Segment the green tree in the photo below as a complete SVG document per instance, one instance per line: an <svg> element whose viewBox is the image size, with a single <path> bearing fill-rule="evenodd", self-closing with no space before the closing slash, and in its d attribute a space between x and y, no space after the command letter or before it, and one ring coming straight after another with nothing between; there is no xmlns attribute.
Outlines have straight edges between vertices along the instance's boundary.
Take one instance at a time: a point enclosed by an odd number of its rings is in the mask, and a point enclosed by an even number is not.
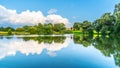
<svg viewBox="0 0 120 68"><path fill-rule="evenodd" d="M89 32L91 26L91 22L90 22L86 20L86 21L83 22L83 27L82 25L83 31L84 32L86 31Z"/></svg>
<svg viewBox="0 0 120 68"><path fill-rule="evenodd" d="M43 26L40 22L37 26L37 34L44 34L43 31Z"/></svg>
<svg viewBox="0 0 120 68"><path fill-rule="evenodd" d="M4 28L5 31L9 31L7 30L11 29L11 31L15 31L15 29L11 27L7 26L9 27Z"/></svg>
<svg viewBox="0 0 120 68"><path fill-rule="evenodd" d="M43 29L44 31L45 36L47 34L53 34L53 25L50 23L46 24L45 23Z"/></svg>
<svg viewBox="0 0 120 68"><path fill-rule="evenodd" d="M93 22L94 30L96 30L98 33L99 36L99 33L102 28L102 22L101 24L102 19L98 19Z"/></svg>
<svg viewBox="0 0 120 68"><path fill-rule="evenodd" d="M64 33L64 32L66 29L65 24L61 23L56 23L58 24L54 24L53 29L55 32Z"/></svg>
<svg viewBox="0 0 120 68"><path fill-rule="evenodd" d="M120 3L115 5L114 13L118 12L119 10L120 12Z"/></svg>
<svg viewBox="0 0 120 68"><path fill-rule="evenodd" d="M28 26L26 25L22 27L26 33L27 32L28 32L30 27L32 26Z"/></svg>
<svg viewBox="0 0 120 68"><path fill-rule="evenodd" d="M30 26L28 32L31 34L37 34L37 28L32 26L31 28Z"/></svg>
<svg viewBox="0 0 120 68"><path fill-rule="evenodd" d="M75 22L73 26L73 29L76 30L80 30L80 27L82 27L82 23L78 22Z"/></svg>
<svg viewBox="0 0 120 68"><path fill-rule="evenodd" d="M115 32L114 30L115 34L120 34L120 20L117 20L115 25L114 28Z"/></svg>
<svg viewBox="0 0 120 68"><path fill-rule="evenodd" d="M10 28L8 31L8 35L12 35L12 30Z"/></svg>
<svg viewBox="0 0 120 68"><path fill-rule="evenodd" d="M23 28L16 28L16 32L24 32L26 30Z"/></svg>

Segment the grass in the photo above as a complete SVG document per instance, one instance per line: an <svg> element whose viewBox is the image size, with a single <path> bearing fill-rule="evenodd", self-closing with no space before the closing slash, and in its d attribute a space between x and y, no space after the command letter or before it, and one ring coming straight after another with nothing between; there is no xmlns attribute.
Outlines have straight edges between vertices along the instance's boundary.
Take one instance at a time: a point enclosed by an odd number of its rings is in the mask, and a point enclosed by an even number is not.
<svg viewBox="0 0 120 68"><path fill-rule="evenodd" d="M24 32L12 32L12 35L30 35L30 33ZM8 35L8 32L0 32L0 35Z"/></svg>
<svg viewBox="0 0 120 68"><path fill-rule="evenodd" d="M75 34L82 34L82 31L78 30L74 31L71 31Z"/></svg>
<svg viewBox="0 0 120 68"><path fill-rule="evenodd" d="M12 32L12 35L30 35L30 33L28 32ZM72 30L70 33L71 34L79 35L83 34L83 32L79 30L74 30L76 31ZM8 32L4 32L0 31L0 35L8 35ZM94 29L93 34L94 37L98 36L98 31L97 33ZM53 34L67 34L67 33L61 32L53 32ZM88 35L89 33L88 32L84 32L84 35ZM102 35L100 31L99 34L100 37ZM107 33L109 33L108 30ZM68 33L69 34L69 31Z"/></svg>
<svg viewBox="0 0 120 68"><path fill-rule="evenodd" d="M0 35L8 35L8 32L0 32Z"/></svg>
<svg viewBox="0 0 120 68"><path fill-rule="evenodd" d="M13 34L18 35L30 35L30 33L26 32L13 32Z"/></svg>

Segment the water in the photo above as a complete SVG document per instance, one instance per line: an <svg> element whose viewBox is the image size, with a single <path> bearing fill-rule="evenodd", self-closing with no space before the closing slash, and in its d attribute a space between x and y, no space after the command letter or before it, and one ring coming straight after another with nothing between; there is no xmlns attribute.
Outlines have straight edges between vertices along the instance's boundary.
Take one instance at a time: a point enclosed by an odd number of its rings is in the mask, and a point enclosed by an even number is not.
<svg viewBox="0 0 120 68"><path fill-rule="evenodd" d="M120 38L110 37L96 37L82 36L66 35L62 36L60 35L56 36L54 35L52 36L0 36L0 68L118 68L120 65L120 44L119 40Z"/></svg>

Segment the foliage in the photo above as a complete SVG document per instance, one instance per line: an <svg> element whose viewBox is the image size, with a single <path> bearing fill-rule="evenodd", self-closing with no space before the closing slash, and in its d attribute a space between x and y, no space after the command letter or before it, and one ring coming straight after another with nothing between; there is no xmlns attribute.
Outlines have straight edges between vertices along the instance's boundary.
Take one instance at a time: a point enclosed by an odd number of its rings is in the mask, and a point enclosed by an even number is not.
<svg viewBox="0 0 120 68"><path fill-rule="evenodd" d="M12 30L10 28L8 31L8 35L12 35Z"/></svg>
<svg viewBox="0 0 120 68"><path fill-rule="evenodd" d="M15 29L11 27L0 27L0 31L4 31L5 32L9 30L10 29L13 31L15 31Z"/></svg>
<svg viewBox="0 0 120 68"><path fill-rule="evenodd" d="M26 30L23 28L16 28L17 33L18 32L22 32Z"/></svg>
<svg viewBox="0 0 120 68"><path fill-rule="evenodd" d="M84 33L94 34L93 33L94 29L98 34L99 36L100 32L103 36L107 35L116 34L120 34L120 3L115 6L115 10L114 10L113 14L108 12L109 13L105 13L99 18L93 22L92 23L88 21L87 20L82 23L76 22L75 22L73 26L74 30L79 30L83 32ZM82 30L79 29L82 28Z"/></svg>
<svg viewBox="0 0 120 68"><path fill-rule="evenodd" d="M53 26L50 22L49 24L44 24L43 31L43 32L45 35L49 34L53 34Z"/></svg>
<svg viewBox="0 0 120 68"><path fill-rule="evenodd" d="M115 8L113 13L108 12L103 14L101 17L92 22L90 22L87 20L86 20L82 22L76 22L74 23L72 28L74 29L68 30L66 29L65 24L61 23L52 24L50 23L41 24L41 23L38 24L33 26L29 26L25 25L26 26L20 27L15 29L11 27L0 27L0 32L7 32L9 29L14 32L24 32L26 34L36 34L40 35L45 34L45 35L50 34L60 34L71 33L77 31L84 34L89 34L91 35L95 32L97 32L98 35L101 34L104 36L107 35L116 34L116 35L120 34L120 3L116 5L115 4Z"/></svg>
<svg viewBox="0 0 120 68"><path fill-rule="evenodd" d="M61 23L56 23L58 24L54 24L53 29L55 32L64 33L64 32L66 29L65 24Z"/></svg>

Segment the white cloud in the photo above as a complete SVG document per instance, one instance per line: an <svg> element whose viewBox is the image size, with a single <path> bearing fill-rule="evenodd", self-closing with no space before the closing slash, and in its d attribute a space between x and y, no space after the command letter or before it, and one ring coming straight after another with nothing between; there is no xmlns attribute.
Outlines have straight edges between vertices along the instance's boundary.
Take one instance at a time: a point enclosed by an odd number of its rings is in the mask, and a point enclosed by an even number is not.
<svg viewBox="0 0 120 68"><path fill-rule="evenodd" d="M52 24L57 23L64 23L67 27L69 24L69 20L67 18L63 18L61 15L53 14L54 13L58 11L56 9L52 9L49 11L49 15L45 16L43 14L41 11L31 11L27 10L20 13L19 12L18 14L16 10L8 9L1 5L0 6L0 22L5 23L3 22L7 22L13 24L23 24L28 25L33 24L34 25L40 23L54 23Z"/></svg>
<svg viewBox="0 0 120 68"><path fill-rule="evenodd" d="M46 22L49 22L54 24L57 23L62 23L66 24L67 27L69 24L69 22L67 18L63 18L63 17L59 15L51 14L52 15L48 15L46 18Z"/></svg>
<svg viewBox="0 0 120 68"><path fill-rule="evenodd" d="M55 14L57 11L57 9L50 9L48 12L48 14Z"/></svg>

